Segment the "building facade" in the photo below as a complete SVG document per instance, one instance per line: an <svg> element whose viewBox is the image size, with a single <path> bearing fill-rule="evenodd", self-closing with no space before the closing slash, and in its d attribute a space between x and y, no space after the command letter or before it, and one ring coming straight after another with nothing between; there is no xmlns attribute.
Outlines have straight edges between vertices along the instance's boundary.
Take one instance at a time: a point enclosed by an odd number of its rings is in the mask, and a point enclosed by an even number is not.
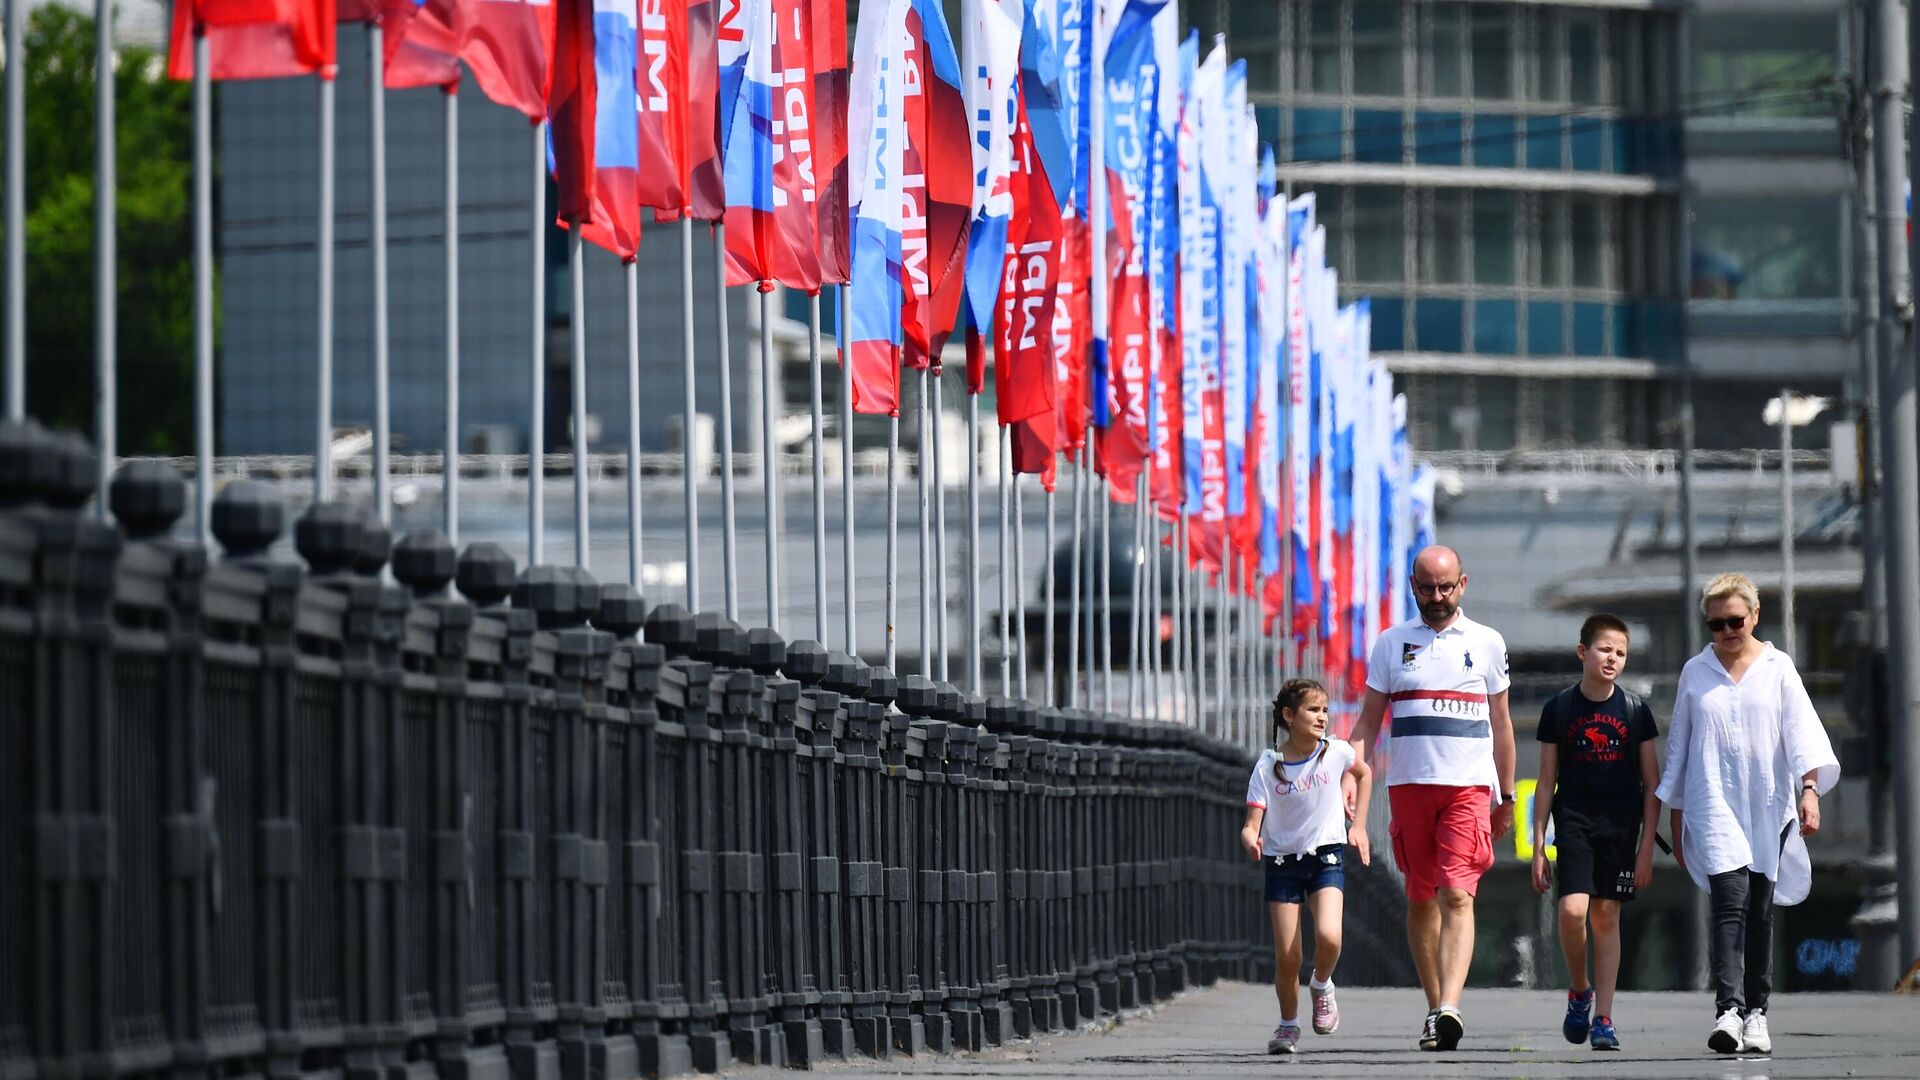
<svg viewBox="0 0 1920 1080"><path fill-rule="evenodd" d="M1680 292L1681 133L1673 119L1681 22L1673 7L1637 2L1560 4L1442 0L1193 0L1194 23L1226 34L1232 54L1246 58L1257 120L1294 192L1313 190L1344 297L1372 296L1374 345L1409 388L1411 433L1423 449L1500 449L1536 446L1631 445L1655 441L1683 355Z"/></svg>
<svg viewBox="0 0 1920 1080"><path fill-rule="evenodd" d="M1717 445L1771 445L1778 437L1760 421L1765 402L1787 385L1800 392L1844 396L1860 369L1859 286L1872 270L1862 259L1863 222L1852 157L1867 152L1859 117L1860 19L1848 0L1695 0L1691 8L1686 170L1692 214L1687 353L1704 399L1716 405L1716 422L1702 439ZM1825 445L1824 422L1802 429L1807 445Z"/></svg>

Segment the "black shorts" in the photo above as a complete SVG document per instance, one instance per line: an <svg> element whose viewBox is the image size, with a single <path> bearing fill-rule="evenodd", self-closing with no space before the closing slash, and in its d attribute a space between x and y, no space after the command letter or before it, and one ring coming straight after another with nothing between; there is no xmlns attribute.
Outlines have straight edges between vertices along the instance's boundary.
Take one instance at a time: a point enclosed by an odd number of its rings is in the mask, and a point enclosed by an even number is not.
<svg viewBox="0 0 1920 1080"><path fill-rule="evenodd" d="M1636 890L1633 875L1642 811L1638 806L1569 806L1557 804L1552 809L1555 828L1557 894L1562 897L1573 894L1585 894L1595 898L1623 902L1633 900Z"/></svg>

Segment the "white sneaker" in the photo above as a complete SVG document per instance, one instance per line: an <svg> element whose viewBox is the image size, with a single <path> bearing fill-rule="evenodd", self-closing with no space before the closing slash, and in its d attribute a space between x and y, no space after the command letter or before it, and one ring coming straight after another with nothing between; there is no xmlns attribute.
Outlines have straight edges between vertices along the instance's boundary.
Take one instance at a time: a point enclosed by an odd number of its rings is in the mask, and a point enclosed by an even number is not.
<svg viewBox="0 0 1920 1080"><path fill-rule="evenodd" d="M1763 1054L1770 1054L1772 1048L1766 1015L1764 1012L1754 1011L1745 1016L1742 1032L1743 1049L1748 1052Z"/></svg>
<svg viewBox="0 0 1920 1080"><path fill-rule="evenodd" d="M1295 1053L1301 1034L1301 1026L1296 1023L1291 1024L1283 1022L1276 1027L1268 1043L1267 1052L1273 1055Z"/></svg>
<svg viewBox="0 0 1920 1080"><path fill-rule="evenodd" d="M1742 1020L1737 1010L1729 1008L1719 1015L1709 1036L1708 1043L1710 1049L1722 1054L1734 1054L1740 1052L1744 1044L1744 1034Z"/></svg>

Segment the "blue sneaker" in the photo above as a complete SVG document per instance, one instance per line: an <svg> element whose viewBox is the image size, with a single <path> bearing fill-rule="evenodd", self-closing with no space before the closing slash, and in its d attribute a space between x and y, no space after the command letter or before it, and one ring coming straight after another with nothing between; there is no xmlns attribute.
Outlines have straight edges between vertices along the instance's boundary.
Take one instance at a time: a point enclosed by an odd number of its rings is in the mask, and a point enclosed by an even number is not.
<svg viewBox="0 0 1920 1080"><path fill-rule="evenodd" d="M1592 1049L1598 1051L1616 1051L1620 1049L1619 1039L1610 1018L1598 1015L1591 1026L1590 1039Z"/></svg>
<svg viewBox="0 0 1920 1080"><path fill-rule="evenodd" d="M1590 1016L1595 994L1591 988L1584 992L1569 991L1567 1002L1567 1009L1562 1029L1564 1038L1570 1043L1577 1044L1586 1041L1591 1027Z"/></svg>

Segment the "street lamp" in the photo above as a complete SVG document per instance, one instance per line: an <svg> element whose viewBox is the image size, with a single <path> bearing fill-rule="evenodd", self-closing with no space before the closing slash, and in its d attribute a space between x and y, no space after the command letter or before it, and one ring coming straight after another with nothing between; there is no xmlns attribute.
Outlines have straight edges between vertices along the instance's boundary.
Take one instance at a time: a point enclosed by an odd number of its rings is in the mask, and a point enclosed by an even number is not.
<svg viewBox="0 0 1920 1080"><path fill-rule="evenodd" d="M1781 441L1781 568L1782 627L1786 654L1798 660L1796 627L1794 550L1796 529L1792 486L1793 478L1793 428L1806 426L1831 405L1831 398L1808 395L1796 395L1784 387L1779 396L1768 400L1763 413L1763 422L1780 429Z"/></svg>

